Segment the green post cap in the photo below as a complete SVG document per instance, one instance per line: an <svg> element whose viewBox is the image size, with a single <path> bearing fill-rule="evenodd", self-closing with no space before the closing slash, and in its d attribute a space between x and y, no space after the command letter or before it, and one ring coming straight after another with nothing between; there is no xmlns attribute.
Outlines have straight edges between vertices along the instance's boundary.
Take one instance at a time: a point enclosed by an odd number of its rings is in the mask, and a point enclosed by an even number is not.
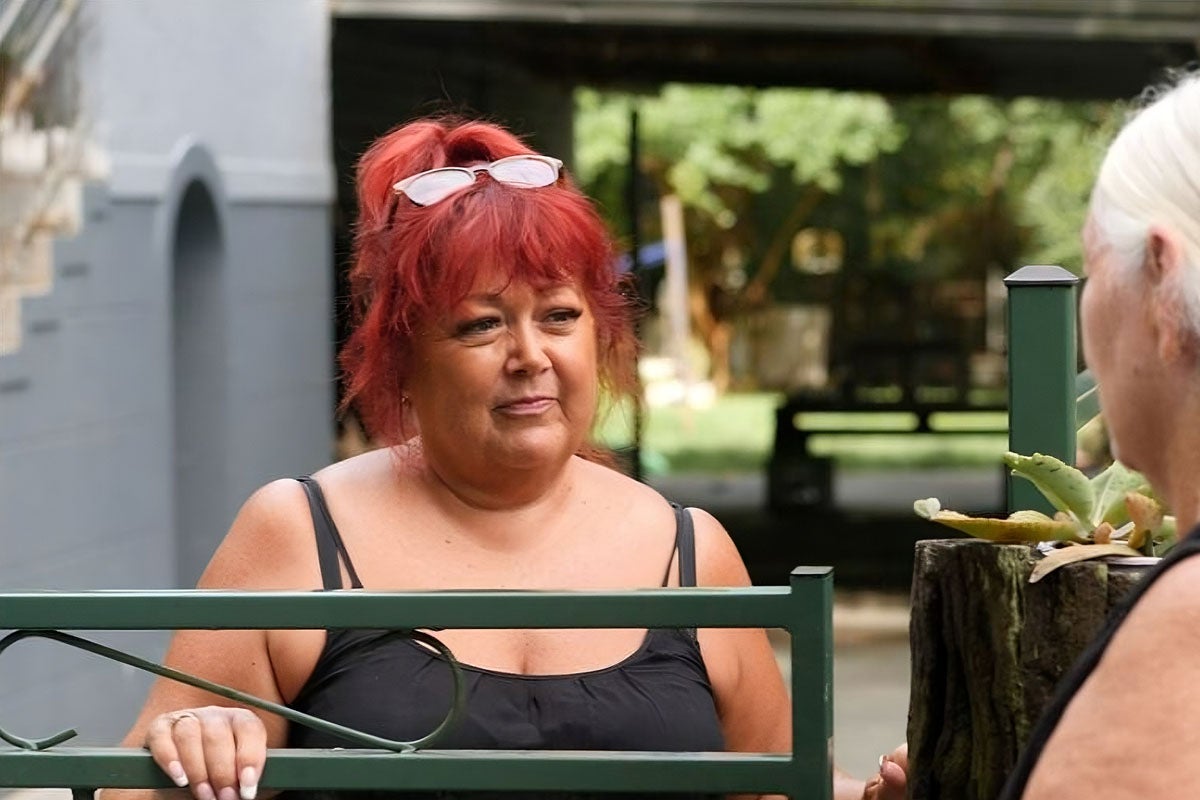
<svg viewBox="0 0 1200 800"><path fill-rule="evenodd" d="M1079 277L1059 266L1051 265L1029 265L1021 268L1003 279L1006 286L1073 285L1079 283Z"/></svg>

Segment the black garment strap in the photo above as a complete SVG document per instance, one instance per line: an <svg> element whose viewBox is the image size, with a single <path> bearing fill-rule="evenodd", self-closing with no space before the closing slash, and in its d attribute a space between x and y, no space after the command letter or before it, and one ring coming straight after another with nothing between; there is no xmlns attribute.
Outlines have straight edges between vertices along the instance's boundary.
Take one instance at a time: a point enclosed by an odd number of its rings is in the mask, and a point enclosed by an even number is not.
<svg viewBox="0 0 1200 800"><path fill-rule="evenodd" d="M302 476L296 479L303 485L307 495L316 537L318 556L323 585L326 590L334 590L343 588L339 563L339 556L351 579L351 588L364 588L354 568L344 543L330 514L322 491L317 481L310 476Z"/></svg>
<svg viewBox="0 0 1200 800"><path fill-rule="evenodd" d="M675 550L678 554L679 572L680 577L679 586L684 587L696 587L696 568L694 527L691 515L688 510L675 503L671 503L676 521L676 537ZM669 583L670 564L668 564L667 574L663 582L664 587Z"/></svg>

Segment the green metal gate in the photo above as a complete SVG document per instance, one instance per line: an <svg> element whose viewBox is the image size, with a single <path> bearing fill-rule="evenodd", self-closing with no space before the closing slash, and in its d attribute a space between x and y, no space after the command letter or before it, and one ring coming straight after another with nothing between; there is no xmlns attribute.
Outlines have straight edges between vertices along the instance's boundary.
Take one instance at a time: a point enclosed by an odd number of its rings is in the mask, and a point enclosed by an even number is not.
<svg viewBox="0 0 1200 800"><path fill-rule="evenodd" d="M792 754L436 750L436 741L390 742L356 732L338 731L365 745L359 750L271 750L259 786L270 789L384 790L774 793L827 800L832 797L832 568L796 568L787 587L664 589L623 592L510 592L354 593L170 591L0 594L0 628L14 631L0 641L0 652L28 637L48 639L158 674L209 688L209 684L63 631L115 630L372 628L410 635L416 628L553 628L778 627L791 633ZM126 748L90 748L61 745L75 733L69 730L40 740L26 739L0 727L0 735L11 747L0 746L0 788L69 787L79 800L100 788L175 788L144 750ZM223 690L223 695L288 715L293 724L322 724L290 710Z"/></svg>

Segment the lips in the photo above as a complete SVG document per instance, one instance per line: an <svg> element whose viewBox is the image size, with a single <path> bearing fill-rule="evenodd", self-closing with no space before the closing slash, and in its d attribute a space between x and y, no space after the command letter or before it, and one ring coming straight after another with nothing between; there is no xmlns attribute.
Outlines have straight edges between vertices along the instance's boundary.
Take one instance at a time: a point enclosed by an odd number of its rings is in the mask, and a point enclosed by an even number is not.
<svg viewBox="0 0 1200 800"><path fill-rule="evenodd" d="M532 415L544 412L557 402L555 398L547 396L528 396L502 402L496 406L495 410L501 413L516 415Z"/></svg>

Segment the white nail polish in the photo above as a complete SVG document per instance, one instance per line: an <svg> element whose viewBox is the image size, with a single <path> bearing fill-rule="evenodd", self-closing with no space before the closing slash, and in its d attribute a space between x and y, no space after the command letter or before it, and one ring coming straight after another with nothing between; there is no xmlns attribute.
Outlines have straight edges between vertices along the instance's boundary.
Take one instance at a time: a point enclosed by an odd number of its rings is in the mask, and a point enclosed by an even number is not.
<svg viewBox="0 0 1200 800"><path fill-rule="evenodd" d="M175 761L169 763L166 771L176 786L181 788L187 786L189 781L180 763Z"/></svg>
<svg viewBox="0 0 1200 800"><path fill-rule="evenodd" d="M239 784L239 795L242 800L255 800L257 792L257 775L254 767L247 767L241 772Z"/></svg>

